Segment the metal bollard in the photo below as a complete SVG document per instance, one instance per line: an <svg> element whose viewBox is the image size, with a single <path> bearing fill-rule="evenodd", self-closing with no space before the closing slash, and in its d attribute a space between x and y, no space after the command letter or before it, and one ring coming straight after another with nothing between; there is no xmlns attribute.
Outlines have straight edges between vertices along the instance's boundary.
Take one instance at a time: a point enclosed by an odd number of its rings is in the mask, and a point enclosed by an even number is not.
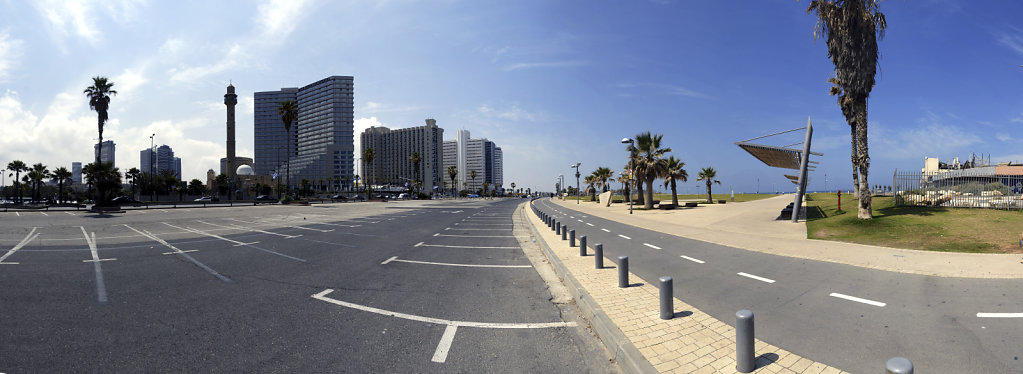
<svg viewBox="0 0 1023 374"><path fill-rule="evenodd" d="M748 373L752 372L756 369L754 345L754 315L752 311L744 309L736 312L736 371L743 373Z"/></svg>
<svg viewBox="0 0 1023 374"><path fill-rule="evenodd" d="M555 221L556 230L556 234L559 235L560 235L562 230L561 229L561 222L557 221Z"/></svg>
<svg viewBox="0 0 1023 374"><path fill-rule="evenodd" d="M905 358L901 357L896 357L889 359L886 363L886 373L891 374L911 374L914 372L913 365L911 361Z"/></svg>
<svg viewBox="0 0 1023 374"><path fill-rule="evenodd" d="M580 252L580 256L586 256L586 250L587 238L585 235L581 235L579 239L580 243L579 244Z"/></svg>
<svg viewBox="0 0 1023 374"><path fill-rule="evenodd" d="M625 288L629 287L629 260L628 256L619 256L618 259L619 288Z"/></svg>
<svg viewBox="0 0 1023 374"><path fill-rule="evenodd" d="M563 240L567 240L567 235L569 228L566 224L562 227L561 234L561 239Z"/></svg>
<svg viewBox="0 0 1023 374"><path fill-rule="evenodd" d="M603 269L603 247L602 243L598 243L594 245L595 269Z"/></svg>
<svg viewBox="0 0 1023 374"><path fill-rule="evenodd" d="M570 247L575 247L576 243L576 233L574 229L570 230L569 231L569 235Z"/></svg>
<svg viewBox="0 0 1023 374"><path fill-rule="evenodd" d="M673 286L673 279L669 276L664 276L659 278L660 286L660 318L664 320L668 320L672 319L674 314L673 307L673 294L672 290Z"/></svg>

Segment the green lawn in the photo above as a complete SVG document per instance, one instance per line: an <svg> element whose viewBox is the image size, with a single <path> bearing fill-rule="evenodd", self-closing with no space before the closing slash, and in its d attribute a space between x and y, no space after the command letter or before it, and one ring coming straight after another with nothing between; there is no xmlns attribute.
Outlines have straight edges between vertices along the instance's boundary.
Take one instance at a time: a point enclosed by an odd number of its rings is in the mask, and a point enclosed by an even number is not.
<svg viewBox="0 0 1023 374"><path fill-rule="evenodd" d="M1023 231L1023 212L973 208L953 208L910 206L894 206L891 197L876 197L872 198L873 220L859 220L856 214L856 201L848 193L842 196L842 211L837 210L838 202L835 193L815 193L807 196L807 230L809 238L922 250L952 252L995 253L1023 253L1019 245L1020 236Z"/></svg>
<svg viewBox="0 0 1023 374"><path fill-rule="evenodd" d="M735 194L735 202L741 202L757 200L778 196L774 194ZM699 203L706 203L706 194L690 194L686 195L680 194L677 196L680 202L687 200L700 200ZM670 204L672 197L670 193L668 194L654 193L654 201L659 200ZM732 203L730 194L712 194L714 201L721 200L725 200ZM582 201L590 201L590 196L588 195L581 196ZM577 196L568 196L566 200L575 200ZM621 195L616 195L615 198L621 198ZM636 194L633 194L633 198L635 198Z"/></svg>

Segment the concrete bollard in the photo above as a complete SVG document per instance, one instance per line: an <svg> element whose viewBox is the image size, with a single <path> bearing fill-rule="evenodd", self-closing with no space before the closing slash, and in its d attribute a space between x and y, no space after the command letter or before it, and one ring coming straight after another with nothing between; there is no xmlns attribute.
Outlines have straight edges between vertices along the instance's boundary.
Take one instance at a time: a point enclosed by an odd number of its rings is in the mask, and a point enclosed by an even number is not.
<svg viewBox="0 0 1023 374"><path fill-rule="evenodd" d="M752 311L744 309L736 312L736 371L743 373L748 373L752 372L756 369L754 343L754 315Z"/></svg>
<svg viewBox="0 0 1023 374"><path fill-rule="evenodd" d="M580 256L586 256L586 252L587 238L585 235L581 235L579 239L580 243L579 244L580 252Z"/></svg>
<svg viewBox="0 0 1023 374"><path fill-rule="evenodd" d="M911 374L914 372L913 365L911 361L905 358L901 357L896 357L889 359L886 363L886 373L891 374Z"/></svg>
<svg viewBox="0 0 1023 374"><path fill-rule="evenodd" d="M594 245L595 269L603 269L603 247L602 243L598 243Z"/></svg>
<svg viewBox="0 0 1023 374"><path fill-rule="evenodd" d="M576 233L574 229L570 230L569 231L569 235L570 247L575 247L576 245Z"/></svg>
<svg viewBox="0 0 1023 374"><path fill-rule="evenodd" d="M629 287L629 260L628 256L618 256L618 273L619 277L618 286L620 288L625 288Z"/></svg>
<svg viewBox="0 0 1023 374"><path fill-rule="evenodd" d="M660 318L664 320L668 320L672 319L674 314L673 307L673 279L669 276L664 276L659 278L660 286Z"/></svg>
<svg viewBox="0 0 1023 374"><path fill-rule="evenodd" d="M570 228L566 225L562 227L561 234L561 239L564 240L562 241L567 240L567 234L569 229Z"/></svg>

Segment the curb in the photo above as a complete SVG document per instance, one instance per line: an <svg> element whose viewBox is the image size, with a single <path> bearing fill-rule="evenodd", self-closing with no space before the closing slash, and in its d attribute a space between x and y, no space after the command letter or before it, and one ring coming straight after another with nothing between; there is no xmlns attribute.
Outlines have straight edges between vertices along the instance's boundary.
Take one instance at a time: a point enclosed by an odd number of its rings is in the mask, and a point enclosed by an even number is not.
<svg viewBox="0 0 1023 374"><path fill-rule="evenodd" d="M609 351L613 352L612 356L625 373L659 373L653 366L611 320L585 290L554 253L535 227L532 219L527 219L531 233L537 238L537 242L552 265L556 273L560 276L575 300L584 318L588 320L600 340ZM528 204L530 208L534 208L532 199ZM531 209L527 213L531 213Z"/></svg>

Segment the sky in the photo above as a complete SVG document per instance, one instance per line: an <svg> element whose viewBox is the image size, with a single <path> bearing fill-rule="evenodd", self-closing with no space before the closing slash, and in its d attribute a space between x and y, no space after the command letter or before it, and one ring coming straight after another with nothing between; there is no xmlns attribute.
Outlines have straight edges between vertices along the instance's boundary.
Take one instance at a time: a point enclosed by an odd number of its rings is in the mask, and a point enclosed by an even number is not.
<svg viewBox="0 0 1023 374"><path fill-rule="evenodd" d="M691 180L679 186L679 193L703 192L695 177L704 166L718 170L715 192L791 192L794 187L783 175L792 171L765 166L733 142L805 126L808 118L814 123L813 151L823 154L810 178L809 190L851 189L850 130L828 88L833 69L823 41L812 38L816 21L805 0L711 1L656 0L378 1L176 1L88 0L0 1L0 165L13 160L70 168L72 161L90 162L97 134L96 118L82 92L94 76L108 76L116 85L103 138L115 141L118 168L139 167L139 151L149 147L152 133L157 145L168 144L182 160L183 179L201 178L226 155L224 90L230 82L238 88L237 155L253 155L253 92L301 86L335 74L355 76L356 134L369 126L412 127L434 118L450 140L459 128L494 142L504 150L504 186L549 191L560 174L571 184L577 161L584 176L602 165L620 173L628 155L619 140L647 131L663 135L663 145L684 162ZM880 45L879 75L869 101L870 184L890 184L893 171L919 171L926 157L967 159L972 153L990 155L991 162L1023 162L1023 17L1023 1L912 0L881 3L889 25ZM781 146L802 142L802 132L762 139L765 144Z"/></svg>

